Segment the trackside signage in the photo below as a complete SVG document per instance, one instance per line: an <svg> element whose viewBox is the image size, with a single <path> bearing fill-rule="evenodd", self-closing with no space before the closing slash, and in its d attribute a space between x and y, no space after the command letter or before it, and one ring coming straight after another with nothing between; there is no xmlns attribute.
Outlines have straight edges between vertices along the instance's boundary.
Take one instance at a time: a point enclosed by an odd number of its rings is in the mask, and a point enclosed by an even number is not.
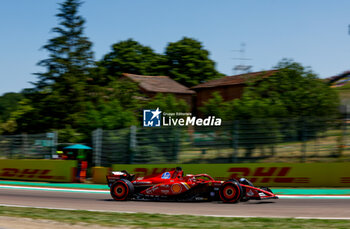
<svg viewBox="0 0 350 229"><path fill-rule="evenodd" d="M74 173L77 166L77 162L72 160L63 161L61 160L9 160L0 160L0 179L23 180L39 181L64 182L72 182L74 178Z"/></svg>
<svg viewBox="0 0 350 229"><path fill-rule="evenodd" d="M143 127L149 127L172 126L221 126L222 120L214 116L210 116L206 118L199 118L194 116L190 113L179 112L169 113L162 113L162 111L158 108L154 110L148 109L150 110L143 110Z"/></svg>
<svg viewBox="0 0 350 229"><path fill-rule="evenodd" d="M288 187L350 187L350 163L343 163L253 163L231 164L185 164L181 165L177 164L157 164L152 165L122 164L116 164L111 168L114 170L126 170L130 172L142 177L153 174L168 171L178 166L181 166L186 174L192 174L207 173L216 179L225 180L235 178L235 179L243 177L247 178L252 181L254 185L261 186Z"/></svg>

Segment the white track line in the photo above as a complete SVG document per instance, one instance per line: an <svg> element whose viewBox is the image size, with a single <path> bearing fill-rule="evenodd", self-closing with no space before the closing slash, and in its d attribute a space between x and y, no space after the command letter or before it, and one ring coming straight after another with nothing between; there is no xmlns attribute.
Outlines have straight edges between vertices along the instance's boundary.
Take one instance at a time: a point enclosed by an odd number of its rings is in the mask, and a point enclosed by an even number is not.
<svg viewBox="0 0 350 229"><path fill-rule="evenodd" d="M279 195L277 196L281 199L350 199L350 195Z"/></svg>

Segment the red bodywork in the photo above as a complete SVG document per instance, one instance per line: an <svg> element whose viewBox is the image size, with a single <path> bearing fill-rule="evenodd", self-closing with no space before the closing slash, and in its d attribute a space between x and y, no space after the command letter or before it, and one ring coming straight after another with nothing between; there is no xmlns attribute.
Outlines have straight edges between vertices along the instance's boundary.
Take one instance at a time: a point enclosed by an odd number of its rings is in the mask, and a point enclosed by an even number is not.
<svg viewBox="0 0 350 229"><path fill-rule="evenodd" d="M143 177L137 177L124 171L120 172L113 172L109 175L107 177L108 184L111 189L111 195L115 200L138 199L157 199L161 198L166 199L195 200L222 200L225 202L231 202L246 201L250 199L260 200L267 199L279 199L276 195L272 193L270 189L266 188L258 188L235 180L221 181L217 181L207 174L188 175L184 176L180 167L171 171L161 173L154 175ZM127 196L123 196L126 192L130 192ZM122 190L124 186L126 190Z"/></svg>

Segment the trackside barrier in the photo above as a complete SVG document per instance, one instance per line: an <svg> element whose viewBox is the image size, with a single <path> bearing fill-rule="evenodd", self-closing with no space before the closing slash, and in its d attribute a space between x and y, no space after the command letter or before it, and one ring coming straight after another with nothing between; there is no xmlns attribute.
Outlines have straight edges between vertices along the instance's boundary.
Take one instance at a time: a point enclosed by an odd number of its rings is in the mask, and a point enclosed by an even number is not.
<svg viewBox="0 0 350 229"><path fill-rule="evenodd" d="M106 180L106 176L108 173L110 169L111 168L105 167L94 167L92 168L93 176L93 183L98 184L103 184L107 183Z"/></svg>
<svg viewBox="0 0 350 229"><path fill-rule="evenodd" d="M232 178L238 178L245 177L252 181L255 185L260 186L285 187L350 187L350 162L345 162L343 163L263 163L221 164L145 164L114 164L112 167L113 171L127 170L137 176L142 177L156 173L164 172L176 167L181 166L186 174L193 174L206 173L217 179L226 180Z"/></svg>
<svg viewBox="0 0 350 229"><path fill-rule="evenodd" d="M7 159L3 160L0 160L0 179L23 180L39 181L58 182L74 182L75 176L77 165L77 161L71 160L28 160L16 160Z"/></svg>

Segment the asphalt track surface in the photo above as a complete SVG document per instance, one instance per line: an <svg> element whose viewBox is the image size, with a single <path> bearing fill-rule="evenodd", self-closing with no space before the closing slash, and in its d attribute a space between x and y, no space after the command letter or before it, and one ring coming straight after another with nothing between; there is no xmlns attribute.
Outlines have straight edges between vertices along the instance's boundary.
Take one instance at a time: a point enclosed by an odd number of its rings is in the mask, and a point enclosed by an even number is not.
<svg viewBox="0 0 350 229"><path fill-rule="evenodd" d="M171 202L139 201L128 201L118 202L113 200L108 193L90 193L68 192L37 190L28 190L0 188L0 205L21 206L67 209L92 210L103 211L128 212L160 213L167 214L184 214L199 215L247 217L284 217L307 218L319 218L350 219L350 199L284 199L265 201L251 201L243 203L233 204L226 204L219 202Z"/></svg>

